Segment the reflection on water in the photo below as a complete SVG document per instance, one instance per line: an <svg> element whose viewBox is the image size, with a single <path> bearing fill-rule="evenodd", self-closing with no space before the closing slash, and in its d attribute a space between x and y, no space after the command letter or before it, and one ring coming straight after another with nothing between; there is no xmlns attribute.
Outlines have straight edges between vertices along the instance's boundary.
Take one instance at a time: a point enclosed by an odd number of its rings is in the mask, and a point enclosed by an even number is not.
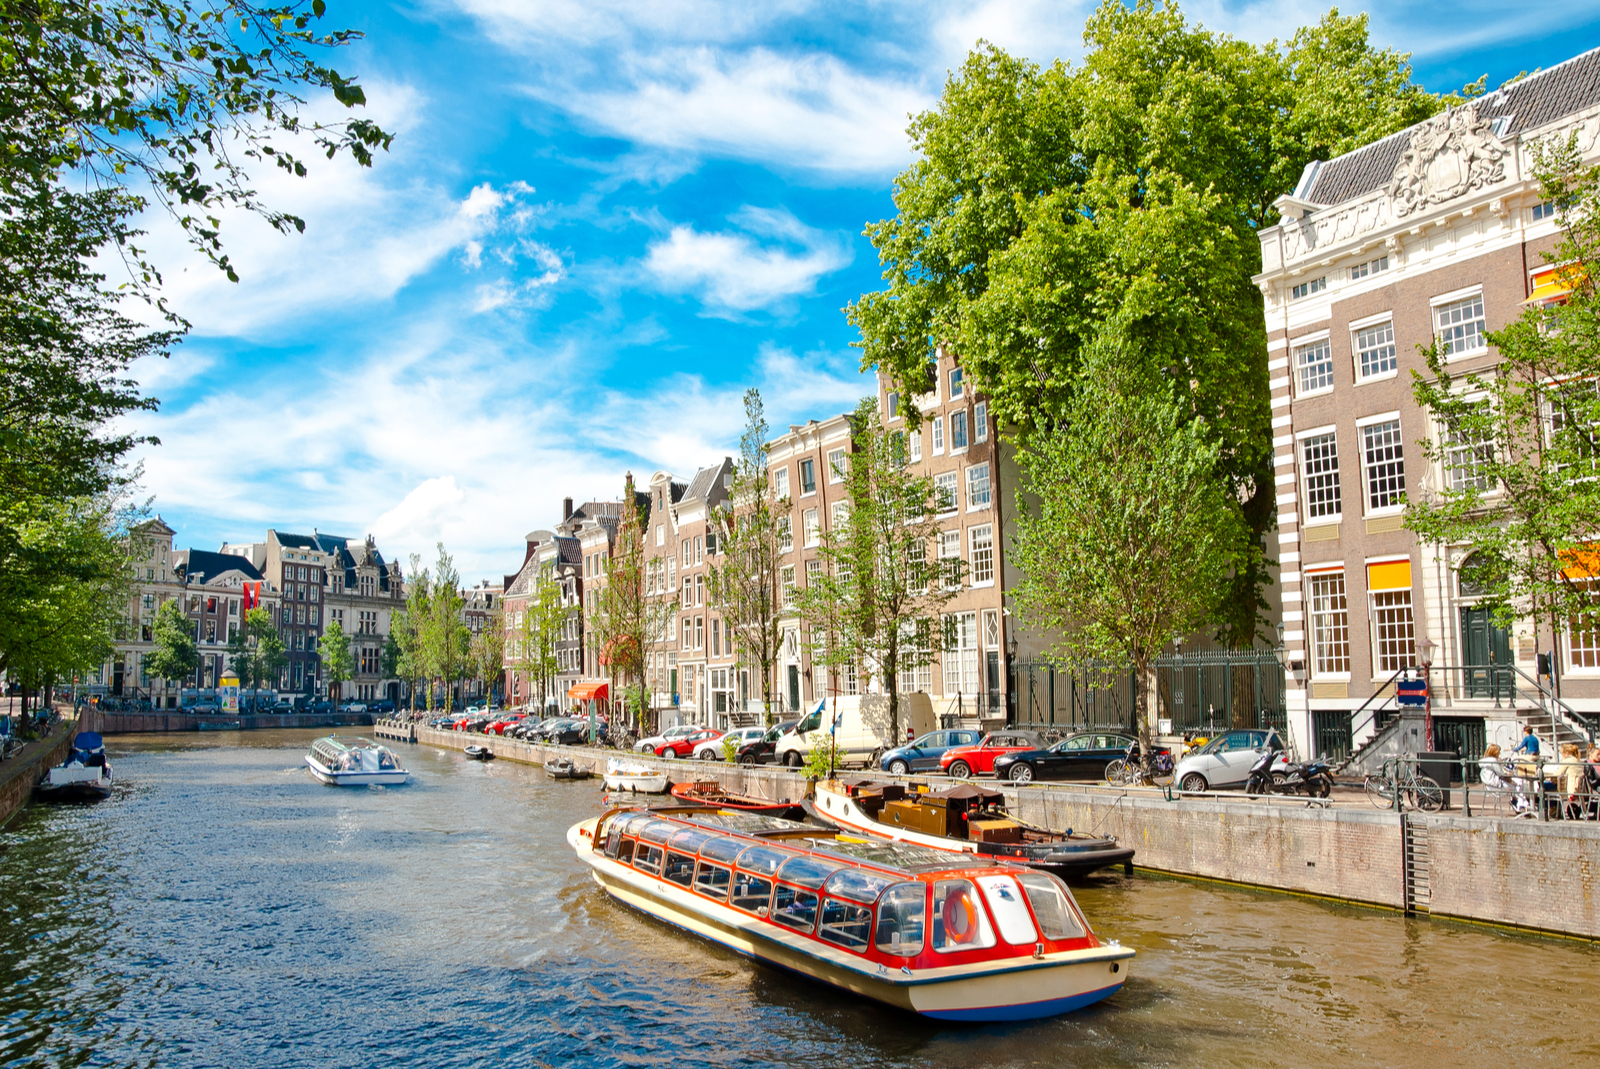
<svg viewBox="0 0 1600 1069"><path fill-rule="evenodd" d="M546 781L542 770L417 747L402 749L414 782L399 789L322 787L300 761L314 731L111 739L120 786L111 801L88 807L30 808L0 838L5 924L0 936L0 1065L281 1066L673 1065L1152 1066L1371 1065L1600 1065L1595 950L1577 944L1174 881L1107 877L1078 891L1097 930L1141 951L1129 983L1117 997L1079 1014L1025 1025L953 1026L929 1023L754 964L616 905L597 891L563 841L567 826L598 811L598 786Z"/></svg>

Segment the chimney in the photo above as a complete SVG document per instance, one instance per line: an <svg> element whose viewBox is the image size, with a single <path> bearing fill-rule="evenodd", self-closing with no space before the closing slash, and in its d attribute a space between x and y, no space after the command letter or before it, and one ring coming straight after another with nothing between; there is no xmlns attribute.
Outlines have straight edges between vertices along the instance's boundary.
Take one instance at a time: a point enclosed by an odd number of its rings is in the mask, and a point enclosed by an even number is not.
<svg viewBox="0 0 1600 1069"><path fill-rule="evenodd" d="M573 500L570 496L563 499L563 522L569 519L573 512Z"/></svg>

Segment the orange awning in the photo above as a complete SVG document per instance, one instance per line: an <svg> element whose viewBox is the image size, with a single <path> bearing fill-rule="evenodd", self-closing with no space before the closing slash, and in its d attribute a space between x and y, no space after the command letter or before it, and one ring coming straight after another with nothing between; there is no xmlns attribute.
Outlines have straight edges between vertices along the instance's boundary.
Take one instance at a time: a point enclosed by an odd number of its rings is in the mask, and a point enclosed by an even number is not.
<svg viewBox="0 0 1600 1069"><path fill-rule="evenodd" d="M1405 589L1410 589L1412 585L1411 564L1409 560L1395 561L1367 564L1368 591L1383 591Z"/></svg>
<svg viewBox="0 0 1600 1069"><path fill-rule="evenodd" d="M1586 272L1578 265L1560 268L1553 268L1537 273L1533 276L1534 289L1523 305L1540 304L1565 298L1587 278Z"/></svg>
<svg viewBox="0 0 1600 1069"><path fill-rule="evenodd" d="M1576 579L1600 576L1600 549L1593 546L1560 551L1560 556L1565 565L1562 573L1568 578Z"/></svg>
<svg viewBox="0 0 1600 1069"><path fill-rule="evenodd" d="M569 698L581 701L592 699L604 699L608 692L608 684L604 682L579 682L570 687L568 693Z"/></svg>

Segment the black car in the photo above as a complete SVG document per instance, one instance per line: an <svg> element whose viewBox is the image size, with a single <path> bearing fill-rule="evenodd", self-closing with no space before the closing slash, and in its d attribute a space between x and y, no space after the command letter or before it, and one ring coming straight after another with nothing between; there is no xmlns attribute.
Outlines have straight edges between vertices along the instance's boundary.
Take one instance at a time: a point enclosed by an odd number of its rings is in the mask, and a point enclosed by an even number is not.
<svg viewBox="0 0 1600 1069"><path fill-rule="evenodd" d="M741 747L736 754L736 763L744 765L772 763L775 759L775 749L780 738L799 723L798 718L780 722L771 728L760 738Z"/></svg>
<svg viewBox="0 0 1600 1069"><path fill-rule="evenodd" d="M553 744L576 745L584 743L588 740L589 725L587 720L563 719L542 728L538 735L538 740Z"/></svg>
<svg viewBox="0 0 1600 1069"><path fill-rule="evenodd" d="M395 706L393 701L386 699L382 699L368 704L368 711L381 715L392 714L395 710Z"/></svg>
<svg viewBox="0 0 1600 1069"><path fill-rule="evenodd" d="M1047 748L1022 751L1000 756L995 762L996 778L1022 783L1040 780L1080 779L1093 780L1103 778L1106 766L1111 761L1126 756L1128 748L1135 740L1132 735L1110 732L1086 732L1071 736Z"/></svg>

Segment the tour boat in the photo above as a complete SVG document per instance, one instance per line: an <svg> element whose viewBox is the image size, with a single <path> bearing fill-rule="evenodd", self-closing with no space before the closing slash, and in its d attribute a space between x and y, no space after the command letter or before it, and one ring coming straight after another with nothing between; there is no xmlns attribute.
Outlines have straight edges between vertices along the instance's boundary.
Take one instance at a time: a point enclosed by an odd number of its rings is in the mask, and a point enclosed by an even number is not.
<svg viewBox="0 0 1600 1069"><path fill-rule="evenodd" d="M314 742L305 760L315 778L328 785L399 785L407 782L410 772L403 768L398 758L386 747L363 738L346 740L331 735Z"/></svg>
<svg viewBox="0 0 1600 1069"><path fill-rule="evenodd" d="M637 762L613 759L607 762L604 784L608 790L650 793L666 793L668 781L665 773Z"/></svg>
<svg viewBox="0 0 1600 1069"><path fill-rule="evenodd" d="M1002 793L965 782L940 791L908 791L905 784L864 781L849 783L833 780L817 783L815 804L808 804L808 813L843 829L938 849L990 856L1001 860L1049 870L1059 875L1083 875L1118 864L1131 873L1134 848L1119 845L1114 836L1051 832L1022 822L1006 812Z"/></svg>
<svg viewBox="0 0 1600 1069"><path fill-rule="evenodd" d="M552 778L558 779L581 780L588 779L592 774L591 770L586 767L578 765L570 757L557 757L546 761L543 766L547 774Z"/></svg>
<svg viewBox="0 0 1600 1069"><path fill-rule="evenodd" d="M38 784L37 793L43 799L101 799L110 796L112 785L112 769L105 755L103 738L96 732L78 732L74 738L71 751L62 765L49 769L45 779Z"/></svg>
<svg viewBox="0 0 1600 1069"><path fill-rule="evenodd" d="M837 837L837 833L746 814L615 808L569 829L568 841L608 895L647 914L752 958L927 1017L960 1021L1013 1021L1051 1016L1093 1004L1115 993L1126 980L1133 950L1097 939L1065 884L1051 874L902 843ZM760 830L781 823L790 830Z"/></svg>
<svg viewBox="0 0 1600 1069"><path fill-rule="evenodd" d="M775 800L725 792L716 781L673 784L670 792L673 797L685 803L735 811L755 813L780 818L798 820L804 817L804 808L801 802L791 802L787 799Z"/></svg>

